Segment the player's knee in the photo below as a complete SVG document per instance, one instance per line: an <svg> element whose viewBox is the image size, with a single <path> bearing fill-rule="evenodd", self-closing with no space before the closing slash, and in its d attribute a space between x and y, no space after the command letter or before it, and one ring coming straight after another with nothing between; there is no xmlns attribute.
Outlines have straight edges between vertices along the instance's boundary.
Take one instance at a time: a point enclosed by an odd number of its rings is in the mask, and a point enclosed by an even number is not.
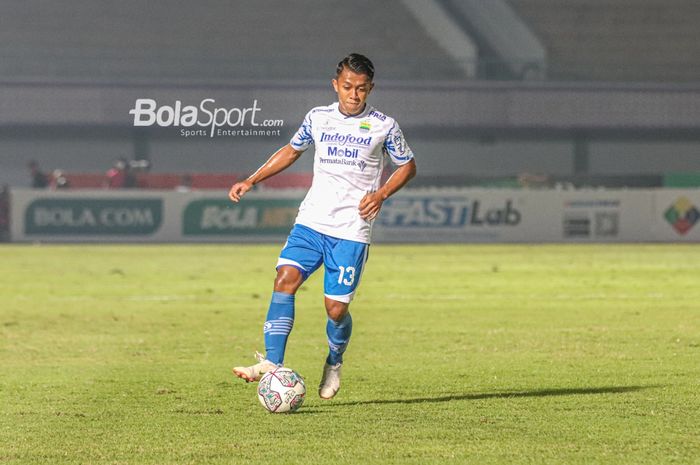
<svg viewBox="0 0 700 465"><path fill-rule="evenodd" d="M341 321L349 311L349 303L341 302L326 298L325 303L327 314L330 319L337 322Z"/></svg>
<svg viewBox="0 0 700 465"><path fill-rule="evenodd" d="M303 281L303 277L301 271L294 267L290 266L281 266L277 271L277 276L274 283L274 290L277 292L282 292L288 294L295 294L297 290Z"/></svg>

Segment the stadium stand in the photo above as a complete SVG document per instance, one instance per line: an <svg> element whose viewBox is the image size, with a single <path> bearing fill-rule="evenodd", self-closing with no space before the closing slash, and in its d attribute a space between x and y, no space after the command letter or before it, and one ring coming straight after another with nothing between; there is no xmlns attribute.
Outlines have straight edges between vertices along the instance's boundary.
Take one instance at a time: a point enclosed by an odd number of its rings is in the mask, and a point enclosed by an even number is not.
<svg viewBox="0 0 700 465"><path fill-rule="evenodd" d="M400 0L339 2L270 0L265 2L233 2L225 0L202 0L195 3L154 0L145 3L138 0L111 1L73 0L67 3L48 0L38 0L29 2L0 2L0 79L55 79L87 81L172 80L177 81L251 79L306 80L330 77L329 64L352 51L370 53L377 64L381 64L381 79L411 80L464 78L463 71L424 30ZM327 37L335 31L333 41Z"/></svg>
<svg viewBox="0 0 700 465"><path fill-rule="evenodd" d="M700 89L695 83L630 81L698 81L700 61L699 5L690 0L505 0L512 8L495 8L497 1L424 0L440 7L477 42L481 61L490 47L496 59L522 63L530 55L546 62L548 80L520 82L524 74L510 69L514 82L495 82L484 77L501 77L482 72L477 79L467 79L459 55L447 51L428 21L415 19L420 0L355 1L319 0L244 2L225 0L179 1L35 0L0 2L0 184L28 186L27 161L36 159L46 171L63 170L72 188L98 186L115 158L148 159L152 167L139 185L162 188L176 186L184 173L193 175L193 188L221 187L219 175L234 177L255 170L263 159L288 140L309 108L335 100L329 81L337 60L350 51L366 52L377 64L377 88L370 99L373 105L397 117L419 159L421 177L414 183L462 185L512 185L524 173L547 174L551 180L577 175L583 184L611 184L626 176L635 176L623 185L660 184L664 172L700 171L698 154ZM276 138L180 138L177 128L135 128L130 113L136 99L148 97L168 106L179 100L191 105L212 97L223 107L245 106L257 99L264 116L285 121ZM548 53L522 54L529 42L512 27L492 32L487 24L514 24L520 17L543 45ZM311 170L312 157L304 156L290 169L284 185L297 186ZM478 31L465 20L464 15L487 19Z"/></svg>
<svg viewBox="0 0 700 465"><path fill-rule="evenodd" d="M512 6L526 21L543 42L548 50L548 71L550 78L562 80L583 80L697 82L700 76L700 3L696 0L509 0Z"/></svg>
<svg viewBox="0 0 700 465"><path fill-rule="evenodd" d="M532 32L528 26L515 12L506 0L490 0L486 2L482 0L441 0L442 5L478 45L479 55L479 77L489 79L543 79L546 75L546 51L540 41Z"/></svg>
<svg viewBox="0 0 700 465"><path fill-rule="evenodd" d="M424 29L453 59L464 71L464 77L473 78L477 75L479 55L478 48L471 36L439 2L420 0L402 0L404 4L412 13Z"/></svg>

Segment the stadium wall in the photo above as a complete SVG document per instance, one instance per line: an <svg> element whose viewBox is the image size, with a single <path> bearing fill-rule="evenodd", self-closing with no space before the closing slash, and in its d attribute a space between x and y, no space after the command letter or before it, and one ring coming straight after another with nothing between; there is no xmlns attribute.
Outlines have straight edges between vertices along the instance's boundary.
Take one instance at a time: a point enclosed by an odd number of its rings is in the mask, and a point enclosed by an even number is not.
<svg viewBox="0 0 700 465"><path fill-rule="evenodd" d="M412 242L424 243L443 242L486 243L603 242L700 242L700 190L662 189L576 191L408 189L387 200L374 227L373 236L376 243ZM13 242L282 242L294 221L304 190L252 192L240 204L234 204L227 199L226 192L112 191L47 192L39 190L17 189L11 191L10 231Z"/></svg>
<svg viewBox="0 0 700 465"><path fill-rule="evenodd" d="M417 85L379 81L371 102L383 111L397 117L417 157L422 175L449 175L458 172L473 175L515 175L523 172L571 174L578 170L577 153L587 152L586 171L593 174L658 174L670 171L700 171L700 88L696 85L655 85L523 83L428 83ZM151 160L154 173L253 172L269 154L288 141L309 108L336 100L328 82L306 83L243 83L217 86L52 84L39 82L31 84L0 84L0 182L16 187L28 185L26 162L36 159L44 169L60 168L65 172L105 172L117 157L145 157ZM258 120L283 121L276 134L262 137L210 136L210 128L202 128L204 133L186 137L181 132L184 127L135 126L131 111L140 98L154 99L160 105L198 105L211 98L210 107L233 108L256 105ZM312 158L303 156L290 170L294 172L311 171Z"/></svg>

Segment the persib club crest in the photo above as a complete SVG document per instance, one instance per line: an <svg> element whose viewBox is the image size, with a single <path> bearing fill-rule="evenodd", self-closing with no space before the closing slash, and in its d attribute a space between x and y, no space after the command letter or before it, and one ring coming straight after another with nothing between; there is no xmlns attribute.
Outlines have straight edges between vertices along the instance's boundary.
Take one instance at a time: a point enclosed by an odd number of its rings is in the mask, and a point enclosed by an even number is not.
<svg viewBox="0 0 700 465"><path fill-rule="evenodd" d="M359 127L360 132L365 133L369 132L371 128L371 125L369 121L361 121Z"/></svg>

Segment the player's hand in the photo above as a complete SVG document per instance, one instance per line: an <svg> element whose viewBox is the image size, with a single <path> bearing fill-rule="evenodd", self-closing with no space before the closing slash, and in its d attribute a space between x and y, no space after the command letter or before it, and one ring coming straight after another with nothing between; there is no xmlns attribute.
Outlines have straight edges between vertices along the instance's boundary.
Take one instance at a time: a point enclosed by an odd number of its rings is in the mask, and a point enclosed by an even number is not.
<svg viewBox="0 0 700 465"><path fill-rule="evenodd" d="M382 195L376 192L371 193L367 193L362 199L359 205L359 211L360 217L367 221L371 221L375 219L379 213L383 202Z"/></svg>
<svg viewBox="0 0 700 465"><path fill-rule="evenodd" d="M242 196L247 192L253 187L251 182L246 181L236 183L232 186L229 192L229 198L234 202L239 202Z"/></svg>

